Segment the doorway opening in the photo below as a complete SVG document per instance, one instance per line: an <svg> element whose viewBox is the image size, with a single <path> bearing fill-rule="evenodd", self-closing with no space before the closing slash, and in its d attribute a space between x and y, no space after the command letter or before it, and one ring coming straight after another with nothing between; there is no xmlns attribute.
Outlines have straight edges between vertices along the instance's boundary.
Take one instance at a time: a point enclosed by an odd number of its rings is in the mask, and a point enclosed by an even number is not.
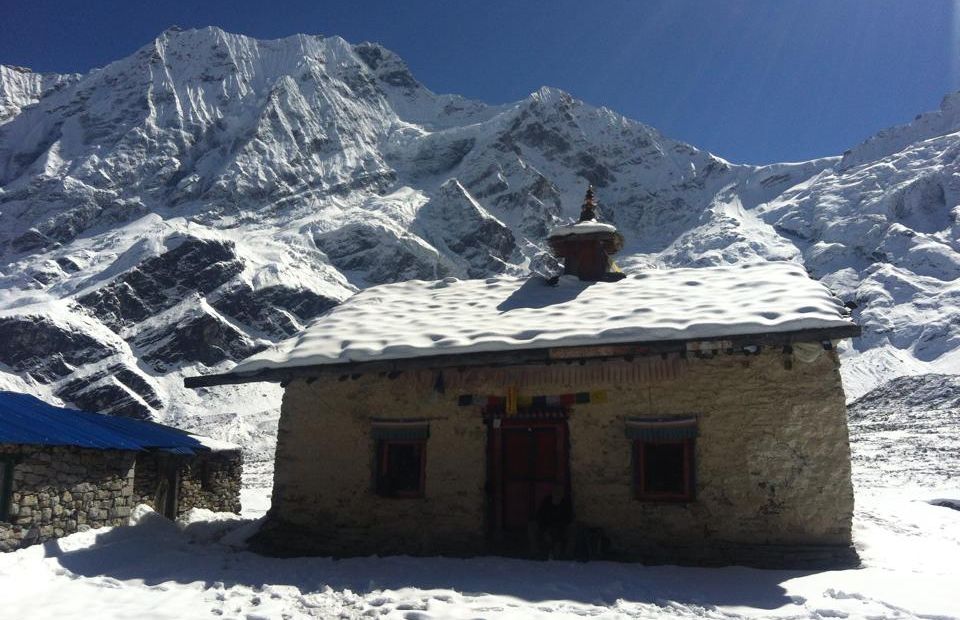
<svg viewBox="0 0 960 620"><path fill-rule="evenodd" d="M536 523L539 507L549 499L558 485L564 489L566 497L570 498L569 439L566 411L542 415L520 415L508 418L494 416L488 420L488 454L489 528L496 551L509 555L523 555L528 551L531 528Z"/></svg>

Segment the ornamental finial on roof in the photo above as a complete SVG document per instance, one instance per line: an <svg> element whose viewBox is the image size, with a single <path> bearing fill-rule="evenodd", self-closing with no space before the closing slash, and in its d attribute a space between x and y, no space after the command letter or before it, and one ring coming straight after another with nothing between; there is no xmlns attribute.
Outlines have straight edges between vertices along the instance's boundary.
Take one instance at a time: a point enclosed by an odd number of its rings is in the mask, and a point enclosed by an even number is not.
<svg viewBox="0 0 960 620"><path fill-rule="evenodd" d="M579 219L580 222L589 221L594 221L597 219L597 215L596 211L597 207L594 196L592 185L591 183L587 188Z"/></svg>

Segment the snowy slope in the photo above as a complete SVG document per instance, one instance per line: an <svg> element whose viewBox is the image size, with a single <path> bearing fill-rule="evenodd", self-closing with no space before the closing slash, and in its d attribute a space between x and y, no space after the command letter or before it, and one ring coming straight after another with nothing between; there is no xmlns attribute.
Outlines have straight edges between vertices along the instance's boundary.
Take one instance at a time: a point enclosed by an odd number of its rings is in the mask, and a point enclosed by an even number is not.
<svg viewBox="0 0 960 620"><path fill-rule="evenodd" d="M55 90L66 87L80 78L79 74L39 74L23 67L0 65L0 125L16 116L23 108L37 103L40 98L48 95Z"/></svg>
<svg viewBox="0 0 960 620"><path fill-rule="evenodd" d="M294 335L338 302L369 285L420 279L518 276L555 267L544 245L548 229L575 216L587 182L595 186L604 219L618 226L628 242L617 262L625 269L719 265L772 260L799 262L856 308L866 335L844 352L847 387L853 397L899 374L959 370L958 307L957 115L954 96L939 111L882 134L841 157L757 167L734 164L660 134L652 128L546 87L502 107L433 92L418 82L398 56L373 43L350 44L338 37L296 36L266 42L209 28L186 31L170 29L132 55L81 76L43 76L5 66L0 75L0 338L15 345L0 350L0 385L76 405L171 421L233 440L256 437L277 417L278 387L270 385L233 386L195 392L181 388L183 375L228 370L239 360ZM255 452L269 459L270 447L252 439Z"/></svg>
<svg viewBox="0 0 960 620"><path fill-rule="evenodd" d="M843 168L827 169L755 209L758 218L795 245L806 268L836 291L840 297L857 305L854 317L864 327L864 336L853 344L858 355L851 357L846 377L856 396L889 378L906 374L960 371L960 211L960 121L948 127L951 133L927 139L927 116L922 116L916 129L919 140L877 160ZM883 140L876 137L851 152L869 151ZM893 132L899 142L911 127L902 127Z"/></svg>

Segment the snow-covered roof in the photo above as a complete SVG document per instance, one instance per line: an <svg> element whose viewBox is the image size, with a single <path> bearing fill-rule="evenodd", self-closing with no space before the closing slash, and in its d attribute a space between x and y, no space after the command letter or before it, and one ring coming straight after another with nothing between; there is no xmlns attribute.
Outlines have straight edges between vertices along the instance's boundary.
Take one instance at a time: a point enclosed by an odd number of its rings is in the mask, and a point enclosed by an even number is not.
<svg viewBox="0 0 960 620"><path fill-rule="evenodd" d="M616 227L610 224L589 220L567 225L558 226L551 229L548 236L552 238L560 237L569 235L588 234L606 232L612 233L617 231Z"/></svg>
<svg viewBox="0 0 960 620"><path fill-rule="evenodd" d="M314 322L301 335L242 361L230 374L251 373L259 370L414 358L437 355L677 340L721 339L728 336L790 332L820 328L855 328L841 303L823 284L809 278L800 265L778 262L704 268L653 270L632 274L617 282L584 282L566 275L553 287L540 277L475 280L410 281L373 287L358 293Z"/></svg>

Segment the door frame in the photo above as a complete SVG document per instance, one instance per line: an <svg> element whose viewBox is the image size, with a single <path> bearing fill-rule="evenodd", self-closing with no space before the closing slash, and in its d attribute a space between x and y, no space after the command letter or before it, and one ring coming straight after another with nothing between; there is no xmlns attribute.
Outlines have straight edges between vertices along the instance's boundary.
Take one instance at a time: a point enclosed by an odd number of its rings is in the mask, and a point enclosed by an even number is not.
<svg viewBox="0 0 960 620"><path fill-rule="evenodd" d="M499 415L487 416L487 487L488 493L487 530L495 545L504 542L505 531L504 526L504 498L505 484L503 434L503 429L530 428L552 428L557 430L557 449L560 456L559 480L564 486L567 497L571 497L570 450L568 412L564 410L540 415L524 414L507 417Z"/></svg>
<svg viewBox="0 0 960 620"><path fill-rule="evenodd" d="M176 519L179 513L180 487L180 472L181 460L174 455L164 454L166 455L156 455L155 460L157 467L157 490L155 500L155 509L164 516L172 520Z"/></svg>

